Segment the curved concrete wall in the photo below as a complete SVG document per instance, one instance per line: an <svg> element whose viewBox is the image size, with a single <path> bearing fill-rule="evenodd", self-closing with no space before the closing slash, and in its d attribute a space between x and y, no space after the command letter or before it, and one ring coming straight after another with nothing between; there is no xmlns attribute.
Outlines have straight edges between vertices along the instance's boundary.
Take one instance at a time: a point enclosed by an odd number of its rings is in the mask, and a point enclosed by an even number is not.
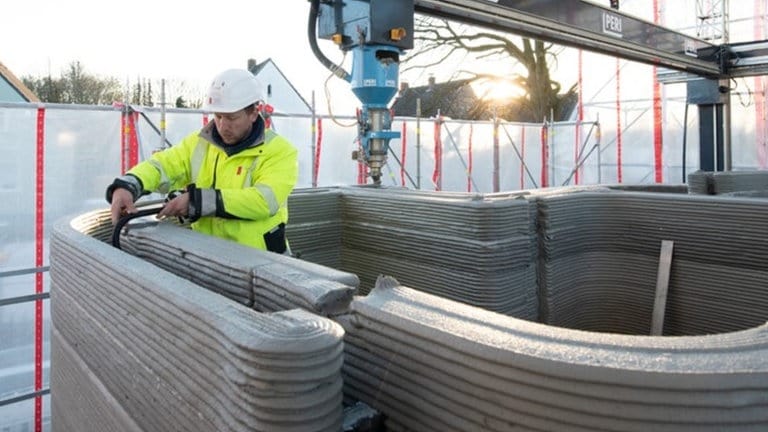
<svg viewBox="0 0 768 432"><path fill-rule="evenodd" d="M396 431L667 431L767 431L768 427L768 325L739 332L708 336L680 337L650 337L615 335L563 329L517 319L402 287L392 278L383 278L368 296L355 299L350 315L341 320L345 328L345 393L385 412L389 430Z"/></svg>
<svg viewBox="0 0 768 432"><path fill-rule="evenodd" d="M359 283L358 276L306 261L261 251L242 245L199 234L187 228L167 223L155 224L148 226L144 225L137 229L129 228L123 231L121 247L132 254L206 288L259 311L269 312L295 308L302 308L321 315L328 316L346 311Z"/></svg>
<svg viewBox="0 0 768 432"><path fill-rule="evenodd" d="M291 219L287 230L293 249L301 254L302 259L311 260L356 274L360 277L360 293L367 293L381 272L396 276L407 284L428 292L506 314L534 320L538 317L537 280L537 256L536 209L519 194L502 194L487 196L477 194L435 193L393 189L339 188L296 191L290 198Z"/></svg>
<svg viewBox="0 0 768 432"><path fill-rule="evenodd" d="M675 241L664 329L664 335L690 335L726 332L750 328L763 324L768 316L768 270L765 266L768 256L768 201L759 199L630 192L582 192L537 198L541 241L540 266L541 321L551 325L595 331L636 334L649 334L654 298L661 240Z"/></svg>
<svg viewBox="0 0 768 432"><path fill-rule="evenodd" d="M396 277L405 286L515 317L569 328L614 333L649 334L661 240L675 241L664 335L697 335L732 331L761 325L768 314L768 271L763 264L768 260L768 200L681 194L679 187L628 190L622 186L594 186L487 195L423 192L394 189L342 188L296 192L291 198L292 221L288 230L297 251L310 251L304 258L312 261L324 248L341 250L341 260L324 260L324 264L360 275L362 294L368 291L376 277L382 273ZM324 227L329 227L336 240L328 242Z"/></svg>
<svg viewBox="0 0 768 432"><path fill-rule="evenodd" d="M211 431L339 431L342 420L342 388L343 330L336 322L299 308L265 315L96 239L105 237L109 223L107 212L97 212L55 224L51 244L52 372L51 385L54 430L69 431L154 431L158 430ZM198 243L198 247L215 253L218 248ZM318 281L318 275L307 272L304 280ZM166 257L173 255L165 249L159 253ZM323 296L302 296L316 300ZM204 241L217 239L202 235Z"/></svg>
<svg viewBox="0 0 768 432"><path fill-rule="evenodd" d="M107 273L116 265L123 272L163 272L149 261L198 282L228 297L231 305L275 310L292 305L330 316L345 328L343 376L346 401L361 400L384 413L391 431L497 431L520 430L575 431L753 431L768 429L768 328L764 325L768 310L768 271L763 267L768 257L768 200L694 195L656 191L630 192L606 186L491 195L443 194L385 189L347 188L299 191L292 196L289 235L295 251L345 271L336 271L268 253L264 261L243 258L232 244L216 245L187 230L165 224L126 231L125 246L144 260L121 253L87 235L56 235L54 246L65 256L87 252L82 264L63 262L73 270L71 284L88 274L84 263L101 260ZM620 334L648 334L661 240L675 241L663 338ZM88 327L66 335L57 325L57 294L52 291L54 312L55 353L89 359L88 344L74 338ZM417 291L390 278L351 302L351 313L344 313L355 278L344 272L358 272L364 284L384 272L421 283ZM92 368L100 363L70 361L64 369L92 384L90 393L97 394L100 384L116 394ZM108 235L108 216L102 213L80 216L77 229L100 239ZM113 413L112 422L127 419L143 427L123 404L119 411L107 397L97 407ZM118 254L123 260L104 259L85 248L68 245L85 241L100 244L104 254ZM137 313L116 308L111 322ZM92 300L87 297L68 305L73 309ZM235 413L217 414L230 421ZM73 412L82 406L70 401ZM185 297L173 300L187 306Z"/></svg>

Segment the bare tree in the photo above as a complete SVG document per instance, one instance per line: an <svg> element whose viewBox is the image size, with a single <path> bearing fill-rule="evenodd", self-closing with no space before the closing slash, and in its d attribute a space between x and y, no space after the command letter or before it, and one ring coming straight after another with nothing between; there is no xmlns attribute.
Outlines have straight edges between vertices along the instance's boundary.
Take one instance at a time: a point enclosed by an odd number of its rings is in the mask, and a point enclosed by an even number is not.
<svg viewBox="0 0 768 432"><path fill-rule="evenodd" d="M44 102L55 103L65 103L98 105L109 104L117 100L122 100L123 94L121 87L117 79L113 78L100 78L86 72L82 64L78 60L71 63L58 79L54 78L50 75L43 77L22 76L22 82Z"/></svg>
<svg viewBox="0 0 768 432"><path fill-rule="evenodd" d="M81 62L73 60L61 74L59 78L55 78L50 75L42 77L22 76L21 81L44 102L51 103L64 103L98 105L109 105L117 101L124 101L127 93L129 97L129 102L137 105L152 106L161 103L159 96L160 80L151 80L139 77L130 91L126 92L119 79L114 77L98 77L87 72ZM174 106L173 102L180 98L184 103L184 107L198 108L202 106L202 90L194 87L183 81L172 80L166 82L166 88L167 106Z"/></svg>
<svg viewBox="0 0 768 432"><path fill-rule="evenodd" d="M563 93L561 83L552 79L550 72L550 64L558 60L552 44L536 40L511 36L491 31L478 31L478 29L435 18L418 16L415 23L415 50L405 59L403 71L420 68L427 68L449 63L451 58L464 57L473 57L478 60L491 58L499 62L507 62L511 71L517 66L522 66L523 71L507 76L501 76L491 73L462 70L456 72L466 74L477 80L506 79L522 89L524 94L502 108L502 116L506 114L518 120L538 122L553 115L556 120L562 120L577 98L577 89L575 84Z"/></svg>
<svg viewBox="0 0 768 432"><path fill-rule="evenodd" d="M84 66L78 61L73 61L62 75L64 92L63 103L86 104L97 105L110 104L122 96L122 91L119 82L113 78L100 78L86 72Z"/></svg>

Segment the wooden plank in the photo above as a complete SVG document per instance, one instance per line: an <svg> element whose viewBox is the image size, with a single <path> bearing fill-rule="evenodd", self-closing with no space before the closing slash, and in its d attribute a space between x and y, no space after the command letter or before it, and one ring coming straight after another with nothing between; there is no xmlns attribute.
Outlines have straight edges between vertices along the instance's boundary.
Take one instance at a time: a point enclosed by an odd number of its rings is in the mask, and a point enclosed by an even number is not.
<svg viewBox="0 0 768 432"><path fill-rule="evenodd" d="M651 331L651 336L658 336L662 334L663 330L665 312L673 249L674 244L673 241L663 240L661 246L659 263L657 275L657 279L655 299L652 318Z"/></svg>

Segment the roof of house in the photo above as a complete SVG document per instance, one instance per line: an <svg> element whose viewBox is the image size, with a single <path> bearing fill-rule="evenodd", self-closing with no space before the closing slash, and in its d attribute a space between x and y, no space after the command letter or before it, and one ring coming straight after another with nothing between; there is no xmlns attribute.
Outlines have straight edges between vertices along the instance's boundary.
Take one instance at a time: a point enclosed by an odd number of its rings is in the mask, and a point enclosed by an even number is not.
<svg viewBox="0 0 768 432"><path fill-rule="evenodd" d="M417 117L417 100L421 100L421 117L435 117L439 114L446 117L457 119L477 119L478 108L482 108L483 104L470 85L472 80L468 79L437 83L431 78L429 84L425 86L412 87L403 84L391 108L396 116Z"/></svg>
<svg viewBox="0 0 768 432"><path fill-rule="evenodd" d="M531 119L531 114L525 110L524 100L519 98L509 98L492 101L477 95L471 86L473 79L468 79L436 83L430 77L430 82L427 86L411 87L403 84L392 106L395 116L417 117L417 100L421 100L421 117L429 118L441 115L448 118L466 120L488 120L497 116L508 121L536 121ZM560 121L569 119L575 109L578 98L574 93L566 97L555 111L555 120Z"/></svg>
<svg viewBox="0 0 768 432"><path fill-rule="evenodd" d="M265 68L267 64L271 63L277 71L296 94L307 107L307 109L311 111L312 107L307 102L300 93L272 59L268 57L268 59L260 63L256 64L252 59L248 61L248 70L253 74L258 76L259 72Z"/></svg>
<svg viewBox="0 0 768 432"><path fill-rule="evenodd" d="M40 102L40 100L28 87L24 85L22 81L17 78L6 66L0 62L0 78L2 78L28 102Z"/></svg>

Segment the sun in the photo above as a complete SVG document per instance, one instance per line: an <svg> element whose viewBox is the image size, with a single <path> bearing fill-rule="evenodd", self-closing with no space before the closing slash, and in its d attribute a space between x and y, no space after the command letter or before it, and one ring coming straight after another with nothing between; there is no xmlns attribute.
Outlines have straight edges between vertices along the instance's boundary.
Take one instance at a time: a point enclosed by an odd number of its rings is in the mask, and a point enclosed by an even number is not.
<svg viewBox="0 0 768 432"><path fill-rule="evenodd" d="M502 78L495 78L493 79L486 79L478 80L472 83L472 87L478 97L487 100L507 100L517 98L525 95L525 90L510 80Z"/></svg>

